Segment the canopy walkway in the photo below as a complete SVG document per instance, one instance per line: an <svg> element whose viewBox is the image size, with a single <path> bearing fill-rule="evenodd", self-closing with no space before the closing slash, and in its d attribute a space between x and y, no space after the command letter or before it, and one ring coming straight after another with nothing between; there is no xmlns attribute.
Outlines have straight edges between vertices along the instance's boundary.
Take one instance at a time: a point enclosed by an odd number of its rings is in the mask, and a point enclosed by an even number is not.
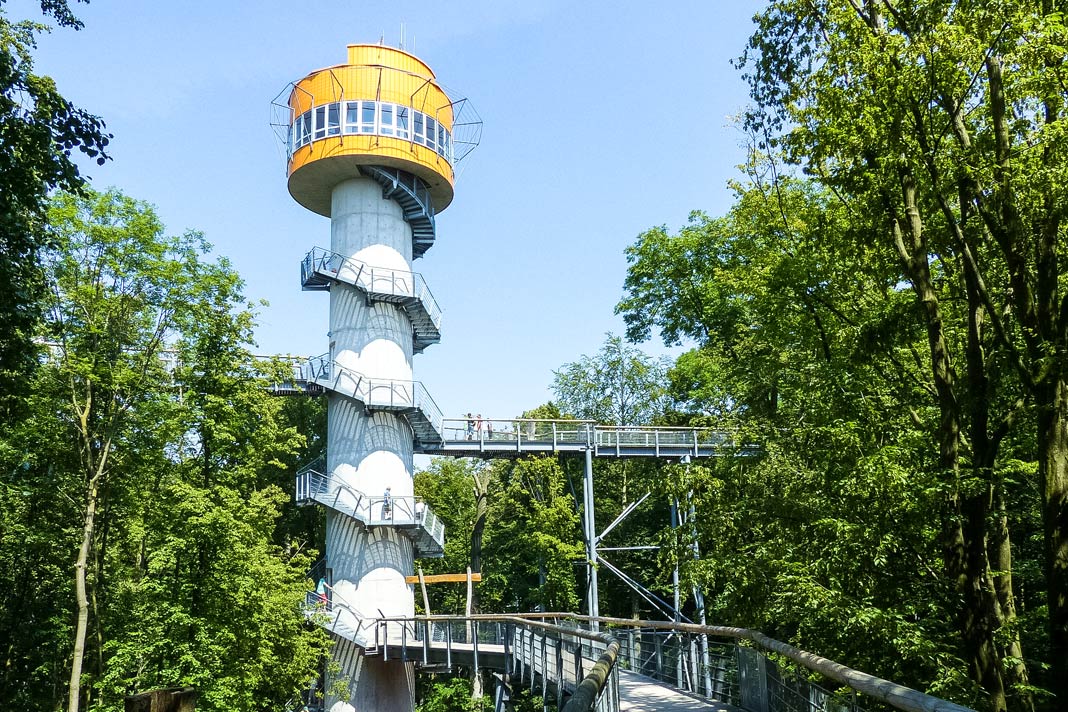
<svg viewBox="0 0 1068 712"><path fill-rule="evenodd" d="M361 645L366 656L412 663L429 672L451 670L458 666L491 671L496 684L496 710L504 710L517 689L527 689L567 712L594 710L601 712L706 710L760 712L863 712L884 706L910 712L972 712L967 708L863 673L747 629L611 618L595 618L561 613L361 619L353 624L351 610L332 598L324 600L310 593L306 614L340 636Z"/></svg>

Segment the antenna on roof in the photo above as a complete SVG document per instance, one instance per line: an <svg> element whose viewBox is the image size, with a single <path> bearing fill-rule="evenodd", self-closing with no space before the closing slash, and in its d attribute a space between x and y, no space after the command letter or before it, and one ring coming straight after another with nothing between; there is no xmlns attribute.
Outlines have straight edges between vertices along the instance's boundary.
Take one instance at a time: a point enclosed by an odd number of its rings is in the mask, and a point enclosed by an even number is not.
<svg viewBox="0 0 1068 712"><path fill-rule="evenodd" d="M405 48L405 23L402 21L400 24L399 49L404 50Z"/></svg>

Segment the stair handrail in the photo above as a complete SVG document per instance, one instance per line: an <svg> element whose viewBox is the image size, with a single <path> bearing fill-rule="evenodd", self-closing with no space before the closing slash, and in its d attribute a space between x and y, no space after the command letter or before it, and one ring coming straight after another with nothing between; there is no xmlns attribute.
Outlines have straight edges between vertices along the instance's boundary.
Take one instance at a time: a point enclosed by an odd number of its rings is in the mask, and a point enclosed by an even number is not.
<svg viewBox="0 0 1068 712"><path fill-rule="evenodd" d="M337 390L342 375L346 375L355 381L351 395L362 402L368 407L381 406L409 406L421 411L440 439L441 438L443 414L421 381L402 379L386 379L370 378L359 372L332 359L330 353L308 359L306 363L306 377L308 381L322 385L329 382L331 388ZM373 398L374 391L385 388L391 393L387 403ZM399 402L396 396L398 392L404 395Z"/></svg>
<svg viewBox="0 0 1068 712"><path fill-rule="evenodd" d="M302 263L304 281L313 273L322 273L331 278L350 282L369 294L388 294L392 296L415 298L421 302L435 328L440 328L442 311L421 273L407 270L373 266L366 262L320 247L314 247L305 257ZM383 279L387 280L392 288L388 291L378 290L375 283ZM355 278L341 277L343 267L355 272ZM397 285L402 285L404 289L397 289ZM362 279L366 273L367 279Z"/></svg>
<svg viewBox="0 0 1068 712"><path fill-rule="evenodd" d="M334 499L327 505L342 512L350 508L352 516L367 526L379 526L383 523L418 526L426 530L436 543L443 545L444 524L434 513L424 498L411 495L391 495L388 499L390 505L390 516L374 517L375 507L383 505L388 501L385 496L370 496L340 480L313 469L309 464L296 473L296 489L298 501L304 499L323 502L334 492ZM341 492L347 492L355 502L351 507L339 507ZM395 513L399 511L407 516L398 519ZM361 506L366 499L366 514ZM302 481L307 481L310 486L302 487ZM318 499L317 495L325 495L324 499Z"/></svg>
<svg viewBox="0 0 1068 712"><path fill-rule="evenodd" d="M333 502L329 505L336 509L341 509L338 504L341 493L346 492L354 498L355 502L351 507L354 517L363 521L365 525L373 519L370 508L373 504L373 499L364 493L350 486L338 478L332 478L321 472L309 468L305 468L296 474L298 493L300 489L299 483L302 478L314 479L318 483L325 483L326 486L315 490L314 494L321 493L328 496L333 492L335 493ZM368 498L368 514L365 518L361 513L360 506L365 498ZM313 495L310 499L316 499Z"/></svg>

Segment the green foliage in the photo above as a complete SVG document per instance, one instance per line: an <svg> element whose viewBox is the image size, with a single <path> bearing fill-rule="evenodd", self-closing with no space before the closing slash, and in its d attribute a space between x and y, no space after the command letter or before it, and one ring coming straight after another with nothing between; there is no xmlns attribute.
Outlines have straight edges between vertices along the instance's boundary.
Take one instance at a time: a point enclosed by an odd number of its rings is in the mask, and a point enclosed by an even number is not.
<svg viewBox="0 0 1068 712"><path fill-rule="evenodd" d="M39 262L40 251L49 243L44 220L48 192L56 188L75 190L84 182L70 155L76 149L103 164L110 137L100 119L68 103L49 77L34 74L32 56L38 34L48 29L39 23L11 21L0 5L0 417L11 417L22 403L16 396L25 393L26 375L33 368L36 353L31 341L41 311L39 301L46 286ZM64 0L43 0L41 10L63 26L77 29L81 26Z"/></svg>
<svg viewBox="0 0 1068 712"><path fill-rule="evenodd" d="M565 364L554 372L552 388L562 411L580 419L593 420L603 424L638 425L651 423L661 413L665 364L649 357L636 348L625 345L622 338L607 333L605 342L597 356L584 356L576 362Z"/></svg>
<svg viewBox="0 0 1068 712"><path fill-rule="evenodd" d="M428 679L420 678L420 701L416 707L416 712L487 712L493 709L493 699L488 695L472 699L470 681L462 677L442 677L435 675ZM516 712L540 712L557 709L551 700L543 701L540 695L533 695L529 689L513 690L511 708Z"/></svg>
<svg viewBox="0 0 1068 712"><path fill-rule="evenodd" d="M664 532L663 570L679 562L685 582L703 589L709 621L753 627L876 674L966 700L972 692L964 664L958 657L950 615L954 591L942 572L938 518L943 488L926 435L937 421L919 354L926 344L909 294L898 287L899 277L874 258L879 252L855 240L849 212L813 185L782 178L773 192L754 173L750 184L738 186L738 201L727 217L712 219L698 213L675 235L660 227L645 233L629 251L628 296L619 304L638 338L657 328L666 340L695 339L697 347L680 357L669 374L673 399L698 422L739 428L744 438L761 442L760 458L718 460L668 468L665 488L695 510L676 548L669 532ZM678 268L689 274L677 290L670 289Z"/></svg>
<svg viewBox="0 0 1068 712"><path fill-rule="evenodd" d="M536 610L569 611L577 609L578 602L573 562L583 556L577 529L579 521L573 498L565 492L565 476L559 464L551 458L534 458L496 464L500 488L491 501L482 589L483 605L487 610L506 611L527 611Z"/></svg>
<svg viewBox="0 0 1068 712"><path fill-rule="evenodd" d="M423 689L420 703L416 707L417 712L486 712L493 707L492 700L487 697L472 698L470 680L460 677L453 677L440 680L435 679Z"/></svg>
<svg viewBox="0 0 1068 712"><path fill-rule="evenodd" d="M482 581L477 587L476 611L497 612L543 610L576 610L578 602L574 563L583 556L575 500L566 490L566 477L560 465L549 457L511 461L498 460L487 466L464 460L435 459L429 468L416 474L416 491L445 523L447 532L445 557L438 562L424 561L425 572L462 572L478 557L474 570L482 572ZM442 585L427 587L433 612L458 614L464 610L466 589ZM482 529L476 526L481 517Z"/></svg>
<svg viewBox="0 0 1068 712"><path fill-rule="evenodd" d="M50 218L56 247L48 255L51 289L44 335L56 344L37 371L25 419L0 436L0 631L7 663L0 672L0 699L19 709L53 710L62 702L79 605L70 582L74 561L84 562L84 669L75 681L86 709L118 710L126 693L160 686L193 685L201 692L198 708L236 710L278 709L312 678L328 645L324 631L308 626L297 608L309 586L305 574L315 553L277 525L290 497L275 483L288 482L287 465L299 455L304 439L286 419L282 401L267 394L263 369L248 352L254 315L242 302L240 280L225 261L209 261L208 246L197 233L168 237L150 207L115 192L57 199Z"/></svg>
<svg viewBox="0 0 1068 712"><path fill-rule="evenodd" d="M486 489L491 486L492 469L482 463L467 459L434 458L428 468L416 472L414 485L416 495L422 497L446 526L446 536L444 558L420 561L425 573L463 573L472 563L472 539L479 514L479 499L476 493L479 481L485 482ZM443 584L427 587L432 614L460 614L465 610L466 584ZM417 606L422 606L421 596L417 590Z"/></svg>

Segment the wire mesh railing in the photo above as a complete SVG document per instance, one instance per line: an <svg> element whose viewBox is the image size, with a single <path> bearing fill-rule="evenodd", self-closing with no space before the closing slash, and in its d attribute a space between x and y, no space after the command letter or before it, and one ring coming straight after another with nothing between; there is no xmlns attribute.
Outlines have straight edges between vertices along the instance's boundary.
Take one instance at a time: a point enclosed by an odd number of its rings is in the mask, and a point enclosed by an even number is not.
<svg viewBox="0 0 1068 712"><path fill-rule="evenodd" d="M301 366L301 377L304 381L341 393L361 402L369 409L379 408L400 411L412 409L420 411L424 419L439 437L442 432L443 414L421 382L410 380L371 378L355 370L335 362L328 353L310 359Z"/></svg>
<svg viewBox="0 0 1068 712"><path fill-rule="evenodd" d="M677 455L682 451L696 455L708 454L724 449L739 451L754 449L752 445L740 444L732 433L718 429L662 426L606 426L587 420L551 419L494 419L471 415L461 418L443 418L442 425L443 439L456 446L470 443L471 447L486 450L514 447L518 450L529 448L559 449L590 448L601 454L623 455L638 452L656 455L662 452Z"/></svg>
<svg viewBox="0 0 1068 712"><path fill-rule="evenodd" d="M440 328L442 312L424 278L419 273L373 266L351 257L316 246L307 254L302 262L302 283L306 284L317 275L354 285L372 297L409 298L418 300L430 321L436 329Z"/></svg>
<svg viewBox="0 0 1068 712"><path fill-rule="evenodd" d="M388 526L421 529L434 543L434 549L443 551L445 528L444 523L420 497L386 494L376 496L368 495L335 478L331 478L319 470L324 464L321 459L309 466L301 469L295 477L295 494L297 502L316 502L351 516L367 526Z"/></svg>
<svg viewBox="0 0 1068 712"><path fill-rule="evenodd" d="M622 646L616 665L685 692L714 701L725 702L753 712L864 712L888 707L909 712L973 712L968 708L847 667L747 629L715 626L599 618L598 624L613 634ZM578 620L593 620L579 615Z"/></svg>
<svg viewBox="0 0 1068 712"><path fill-rule="evenodd" d="M620 705L618 678L614 666L620 644L612 636L574 626L562 626L550 621L513 616L480 615L471 617L425 616L407 619L379 619L376 623L374 650L385 660L399 660L428 664L444 655L444 664L450 668L460 664L476 668L497 667L513 685L529 686L530 691L548 700L555 697L557 708L567 712L618 712Z"/></svg>
<svg viewBox="0 0 1068 712"><path fill-rule="evenodd" d="M614 712L620 709L619 671L634 673L641 686L647 680L711 702L727 703L750 712L854 712L890 708L910 712L974 712L969 708L860 672L747 629L612 618L595 618L565 613L381 618L362 623L369 650L387 659L495 669L549 701L555 696L558 709Z"/></svg>

